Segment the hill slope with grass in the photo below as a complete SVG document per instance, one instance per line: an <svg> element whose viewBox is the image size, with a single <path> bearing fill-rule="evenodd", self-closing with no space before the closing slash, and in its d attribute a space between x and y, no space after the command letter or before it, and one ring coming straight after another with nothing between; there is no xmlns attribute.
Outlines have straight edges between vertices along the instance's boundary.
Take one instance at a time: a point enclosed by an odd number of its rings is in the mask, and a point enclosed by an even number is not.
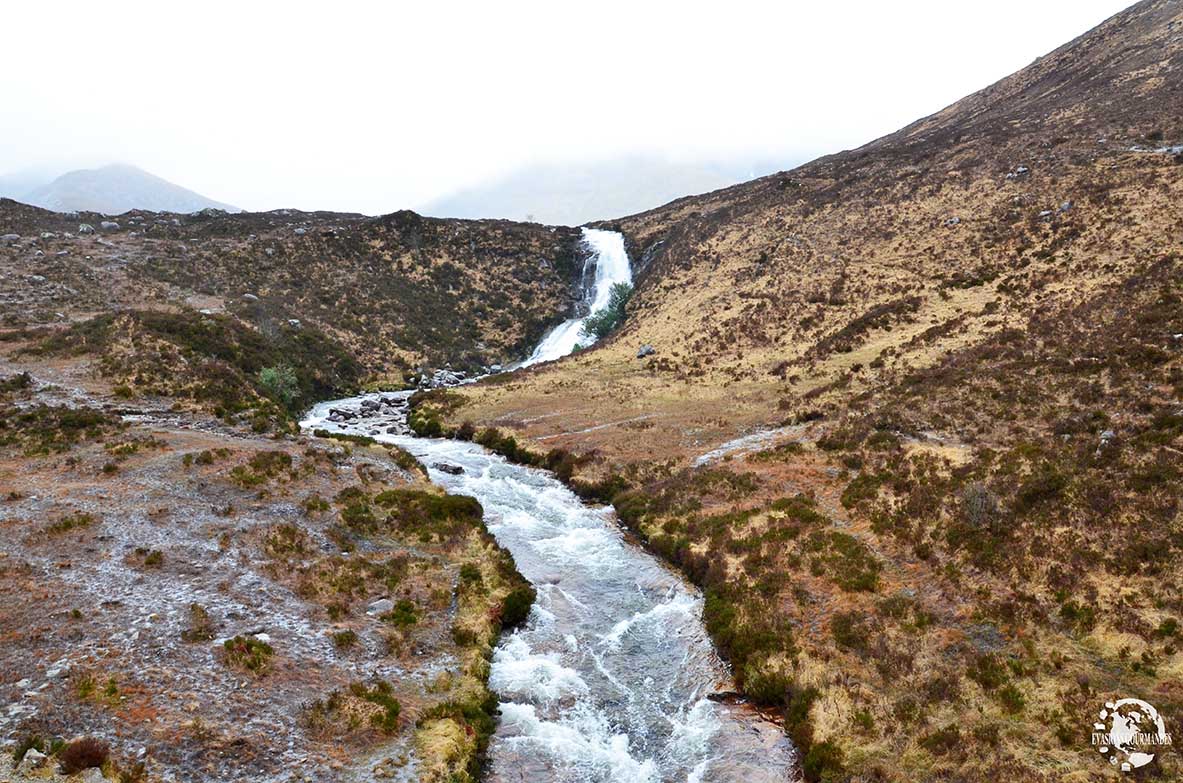
<svg viewBox="0 0 1183 783"><path fill-rule="evenodd" d="M625 232L638 274L622 329L589 351L441 399L420 399L418 416L495 443L509 442L562 469L588 496L613 500L623 520L706 589L708 626L749 695L784 710L810 780L1106 780L1110 768L1089 742L1092 722L1106 699L1134 695L1183 720L1183 662L1177 628L1183 614L1179 482L1183 466L1183 273L1179 253L1183 188L1183 6L1159 0L1138 4L1011 76L891 135L782 173L601 225ZM1155 762L1167 778L1180 773L1178 757L1165 752Z"/></svg>
<svg viewBox="0 0 1183 783"><path fill-rule="evenodd" d="M522 358L549 327L568 316L579 297L583 264L577 230L507 222L430 219L406 211L376 218L348 214L287 212L229 214L211 209L192 215L133 211L113 221L91 212L68 216L0 199L0 270L0 326L8 342L35 342L68 328L96 335L113 333L101 325L78 326L89 318L108 319L118 313L152 311L156 326L169 319L172 344L227 326L236 336L232 346L220 345L218 358L234 361L290 347L295 340L346 356L357 366L348 373L356 379L382 380L397 385L424 369L450 365L465 372ZM111 340L73 339L73 351L109 351ZM130 373L122 382L152 386L151 373ZM209 359L210 341L202 338L196 352ZM238 368L257 373L253 357ZM168 364L157 369L184 373L185 368ZM242 347L250 339L261 344L259 350ZM138 348L123 351L134 364ZM123 339L133 334L114 330Z"/></svg>

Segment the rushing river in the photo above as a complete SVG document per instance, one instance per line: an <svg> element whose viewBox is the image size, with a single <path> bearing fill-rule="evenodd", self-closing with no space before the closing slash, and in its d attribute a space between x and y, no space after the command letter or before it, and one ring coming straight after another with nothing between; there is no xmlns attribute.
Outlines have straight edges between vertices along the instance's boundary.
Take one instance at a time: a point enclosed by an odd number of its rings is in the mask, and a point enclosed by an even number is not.
<svg viewBox="0 0 1183 783"><path fill-rule="evenodd" d="M786 781L794 768L795 751L777 726L765 721L745 705L709 698L734 687L726 666L717 656L701 622L702 601L699 591L624 535L610 508L589 506L545 471L513 465L473 443L406 436L400 413L370 409L357 418L331 422L331 409L361 411L362 397L319 404L302 425L369 436L406 448L428 466L431 479L449 492L477 497L484 508L489 529L511 553L521 573L535 585L539 596L525 625L502 638L494 653L490 684L500 698L500 719L489 749L488 780L521 783L741 782Z"/></svg>

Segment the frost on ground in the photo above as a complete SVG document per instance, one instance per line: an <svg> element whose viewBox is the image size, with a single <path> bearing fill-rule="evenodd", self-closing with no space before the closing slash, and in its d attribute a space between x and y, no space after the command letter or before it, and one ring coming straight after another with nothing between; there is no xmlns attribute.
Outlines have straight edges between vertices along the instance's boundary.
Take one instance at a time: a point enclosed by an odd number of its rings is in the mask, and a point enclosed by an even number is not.
<svg viewBox="0 0 1183 783"><path fill-rule="evenodd" d="M428 778L465 771L480 749L480 731L470 731L461 707L485 693L481 663L496 636L499 605L515 572L470 509L432 506L439 494L409 455L378 446L312 437L261 437L195 413L165 413L168 401L120 401L121 414L92 376L67 366L0 364L0 706L0 746L36 743L48 752L79 736L96 737L109 748L108 776L131 773L141 763L148 780L307 780ZM461 736L444 759L432 736Z"/></svg>

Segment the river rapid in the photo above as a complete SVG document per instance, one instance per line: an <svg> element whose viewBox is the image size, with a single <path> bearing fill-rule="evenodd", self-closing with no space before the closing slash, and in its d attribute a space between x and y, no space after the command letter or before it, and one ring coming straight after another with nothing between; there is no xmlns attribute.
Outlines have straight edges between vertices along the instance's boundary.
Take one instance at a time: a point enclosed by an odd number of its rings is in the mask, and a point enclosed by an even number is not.
<svg viewBox="0 0 1183 783"><path fill-rule="evenodd" d="M747 705L717 696L733 689L731 674L714 650L702 624L701 594L670 568L628 538L610 508L588 506L546 471L514 465L473 443L405 436L405 411L361 407L365 396L322 403L311 410L302 426L370 436L408 450L429 468L430 479L451 493L471 495L483 505L489 530L511 553L521 573L536 586L538 598L525 625L503 636L495 649L489 686L500 696L500 718L489 748L486 780L519 783L706 783L789 781L795 769L795 750L778 726L763 719ZM617 235L600 231L602 247L614 248ZM360 414L353 419L331 414L334 408Z"/></svg>

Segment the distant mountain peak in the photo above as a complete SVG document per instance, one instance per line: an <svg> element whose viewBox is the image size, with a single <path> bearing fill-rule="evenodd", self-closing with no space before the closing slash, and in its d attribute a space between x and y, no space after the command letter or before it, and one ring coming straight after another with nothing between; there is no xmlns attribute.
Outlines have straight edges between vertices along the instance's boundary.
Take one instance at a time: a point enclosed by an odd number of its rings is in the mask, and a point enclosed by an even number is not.
<svg viewBox="0 0 1183 783"><path fill-rule="evenodd" d="M58 212L87 211L115 215L136 209L160 212L193 213L210 207L238 213L239 208L208 198L127 163L115 163L96 168L70 171L16 198L21 201Z"/></svg>

